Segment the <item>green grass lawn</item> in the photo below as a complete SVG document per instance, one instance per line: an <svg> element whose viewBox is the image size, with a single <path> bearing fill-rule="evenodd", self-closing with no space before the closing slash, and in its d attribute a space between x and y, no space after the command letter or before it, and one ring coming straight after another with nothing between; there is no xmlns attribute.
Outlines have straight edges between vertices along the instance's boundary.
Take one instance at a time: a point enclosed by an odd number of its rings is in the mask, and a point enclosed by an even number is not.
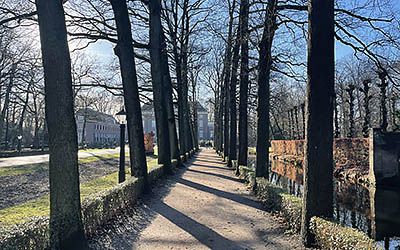
<svg viewBox="0 0 400 250"><path fill-rule="evenodd" d="M31 173L37 171L43 171L48 169L48 163L38 163L40 164L25 165L17 166L5 167L1 167L0 170L0 177L3 176L13 176L22 174L26 174Z"/></svg>
<svg viewBox="0 0 400 250"><path fill-rule="evenodd" d="M88 157L82 158L79 159L79 163L82 164L95 162L101 160L107 160L112 159L119 158L119 153L114 153L116 154L106 154L96 155ZM129 157L129 155L130 154L126 153L126 157Z"/></svg>
<svg viewBox="0 0 400 250"><path fill-rule="evenodd" d="M14 206L0 210L0 227L7 227L16 224L23 223L29 221L32 217L49 216L49 195L42 196L44 197L25 202L19 205ZM90 181L81 184L81 200L84 200L94 194L111 189L113 187L118 184L118 172L114 172L114 173L100 177ZM149 157L147 161L149 171L159 165L156 158L151 158ZM130 176L130 170L131 169L127 168L127 175Z"/></svg>
<svg viewBox="0 0 400 250"><path fill-rule="evenodd" d="M3 167L0 168L0 177L3 176L14 176L16 175L32 173L32 172L48 170L48 162L44 162L46 163L41 163L26 165L17 166ZM115 153L117 154L107 154L92 156L84 158L79 159L79 164L85 164L103 160L107 160L119 158L119 153ZM126 157L129 157L129 154L127 152Z"/></svg>

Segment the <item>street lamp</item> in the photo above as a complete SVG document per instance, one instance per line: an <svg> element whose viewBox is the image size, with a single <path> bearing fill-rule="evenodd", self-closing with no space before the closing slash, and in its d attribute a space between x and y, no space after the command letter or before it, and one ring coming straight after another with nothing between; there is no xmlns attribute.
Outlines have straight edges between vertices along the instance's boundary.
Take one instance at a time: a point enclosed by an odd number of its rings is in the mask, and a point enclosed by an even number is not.
<svg viewBox="0 0 400 250"><path fill-rule="evenodd" d="M126 113L124 108L122 108L122 110L115 114L119 117L120 127L120 151L119 170L118 179L119 183L120 183L124 182L126 178L125 175L125 129Z"/></svg>
<svg viewBox="0 0 400 250"><path fill-rule="evenodd" d="M22 150L21 146L22 142L22 135L18 135L17 137L18 141L18 147L17 145L18 155L22 154L21 153L21 149Z"/></svg>

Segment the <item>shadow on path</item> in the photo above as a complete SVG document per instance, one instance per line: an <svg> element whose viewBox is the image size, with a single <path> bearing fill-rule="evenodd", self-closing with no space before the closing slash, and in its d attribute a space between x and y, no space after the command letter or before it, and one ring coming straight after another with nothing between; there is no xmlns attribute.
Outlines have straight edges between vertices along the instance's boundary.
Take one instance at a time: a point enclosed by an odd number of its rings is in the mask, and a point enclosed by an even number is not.
<svg viewBox="0 0 400 250"><path fill-rule="evenodd" d="M212 249L243 249L243 247L219 234L208 227L194 220L189 217L166 204L162 202L160 202L155 205L155 207L153 203L154 211L163 216L176 225L191 235L203 244Z"/></svg>
<svg viewBox="0 0 400 250"><path fill-rule="evenodd" d="M215 164L221 165L224 164L222 161L218 161L218 159L215 159L215 162L214 159L211 157L206 157L208 158L200 157L196 157L196 159L197 161L201 161L206 163Z"/></svg>
<svg viewBox="0 0 400 250"><path fill-rule="evenodd" d="M196 166L206 168L214 169L223 170L231 172L234 170L232 169L228 169L230 168L224 167L215 166L200 164L196 163L192 163L194 164L191 164L191 166Z"/></svg>
<svg viewBox="0 0 400 250"><path fill-rule="evenodd" d="M214 188L208 187L182 178L178 180L178 183L180 183L189 187L206 192L210 193L223 198L228 199L232 201L237 202L244 205L249 206L256 209L263 210L264 210L261 204L254 200L236 194L223 191Z"/></svg>
<svg viewBox="0 0 400 250"><path fill-rule="evenodd" d="M262 205L252 197L233 175L232 170L225 167L222 162L212 161L217 158L206 150L186 164L187 168L178 169L175 175L163 178L155 184L150 194L143 197L136 206L109 223L97 236L91 239L90 246L94 249L190 249L206 248L226 250L249 249L300 249L297 242L293 248L293 242L284 235L283 227L273 218L265 214ZM219 188L210 187L214 185Z"/></svg>
<svg viewBox="0 0 400 250"><path fill-rule="evenodd" d="M243 180L229 176L228 176L221 174L213 173L202 171L196 170L192 168L188 168L190 169L187 169L187 171L196 173L208 175L213 176L220 178L221 178L232 181L237 182L243 183L245 181Z"/></svg>

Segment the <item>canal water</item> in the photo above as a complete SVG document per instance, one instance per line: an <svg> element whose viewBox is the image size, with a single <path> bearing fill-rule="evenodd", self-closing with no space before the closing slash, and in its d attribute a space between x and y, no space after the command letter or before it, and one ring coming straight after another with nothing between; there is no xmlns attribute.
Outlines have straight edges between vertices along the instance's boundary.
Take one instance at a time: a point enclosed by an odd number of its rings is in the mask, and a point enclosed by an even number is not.
<svg viewBox="0 0 400 250"><path fill-rule="evenodd" d="M375 240L381 248L391 250L400 250L400 188L385 187L385 186L367 188L359 185L353 184L343 181L335 180L334 189L334 217L336 221L343 225L355 228L365 233ZM303 192L303 187L283 176L273 173L270 177L270 182L287 190L288 193L301 197Z"/></svg>

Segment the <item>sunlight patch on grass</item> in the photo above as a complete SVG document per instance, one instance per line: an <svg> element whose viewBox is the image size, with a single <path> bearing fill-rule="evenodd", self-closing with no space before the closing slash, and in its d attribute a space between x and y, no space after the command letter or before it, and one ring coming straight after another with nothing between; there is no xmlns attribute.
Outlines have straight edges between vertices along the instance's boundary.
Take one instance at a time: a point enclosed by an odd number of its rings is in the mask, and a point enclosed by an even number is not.
<svg viewBox="0 0 400 250"><path fill-rule="evenodd" d="M17 175L26 174L38 171L44 171L48 169L48 163L40 163L38 164L26 165L7 167L1 167L0 170L0 177L3 176L13 176Z"/></svg>
<svg viewBox="0 0 400 250"><path fill-rule="evenodd" d="M38 171L47 171L48 169L48 162L43 163L33 164L26 165L3 167L0 168L0 177L5 176L13 176L32 173ZM91 156L89 157L79 159L79 164L84 164L96 162L98 161L114 159L119 158L119 153L115 153L117 154L107 154L95 156ZM126 157L130 157L128 153Z"/></svg>
<svg viewBox="0 0 400 250"><path fill-rule="evenodd" d="M116 154L108 154L96 155L79 159L79 163L82 164L90 163L102 160L108 160L112 159L119 158L119 153L114 153ZM125 156L128 157L128 155Z"/></svg>
<svg viewBox="0 0 400 250"><path fill-rule="evenodd" d="M7 227L16 224L23 223L28 221L34 217L49 216L49 205L50 207L49 195L46 195L40 198L28 201L19 205L14 206L0 210L0 227ZM85 200L94 194L111 189L118 184L118 172L114 172L114 173L100 177L84 183L80 185L81 196L81 200ZM158 166L158 162L157 158L148 157L147 159L148 171ZM130 178L130 169L128 166L126 169L127 178Z"/></svg>
<svg viewBox="0 0 400 250"><path fill-rule="evenodd" d="M33 200L24 203L19 205L14 206L0 210L0 227L4 226L5 227L20 223L27 222L30 218L34 217L47 216L49 215L49 207L50 203L49 199L49 195Z"/></svg>

